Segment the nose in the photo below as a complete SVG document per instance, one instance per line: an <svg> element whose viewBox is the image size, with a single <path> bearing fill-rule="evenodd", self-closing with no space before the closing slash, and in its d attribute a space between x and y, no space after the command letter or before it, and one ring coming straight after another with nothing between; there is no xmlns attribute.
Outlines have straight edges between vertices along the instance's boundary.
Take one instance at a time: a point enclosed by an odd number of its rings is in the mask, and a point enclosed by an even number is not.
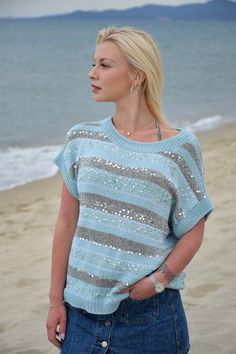
<svg viewBox="0 0 236 354"><path fill-rule="evenodd" d="M91 80L95 80L98 79L98 74L96 70L96 67L94 67L89 71L88 76Z"/></svg>

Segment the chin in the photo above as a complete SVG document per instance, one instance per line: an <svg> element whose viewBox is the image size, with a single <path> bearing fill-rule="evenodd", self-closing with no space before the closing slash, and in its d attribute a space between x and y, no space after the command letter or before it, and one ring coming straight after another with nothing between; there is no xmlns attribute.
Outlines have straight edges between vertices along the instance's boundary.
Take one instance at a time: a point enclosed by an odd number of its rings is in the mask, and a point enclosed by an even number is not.
<svg viewBox="0 0 236 354"><path fill-rule="evenodd" d="M98 94L97 96L94 96L95 101L98 102L112 102L113 100L111 98L107 97L101 97L100 95L100 98Z"/></svg>

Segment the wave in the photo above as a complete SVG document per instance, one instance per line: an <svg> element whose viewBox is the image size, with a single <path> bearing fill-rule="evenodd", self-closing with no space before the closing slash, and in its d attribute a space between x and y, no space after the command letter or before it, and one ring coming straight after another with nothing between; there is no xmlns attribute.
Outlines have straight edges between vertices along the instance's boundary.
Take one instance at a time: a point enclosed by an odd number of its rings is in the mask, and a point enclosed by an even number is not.
<svg viewBox="0 0 236 354"><path fill-rule="evenodd" d="M27 183L32 181L49 177L53 176L57 173L58 169L53 163L53 159L61 147L62 146L55 146L31 147L24 148L13 147L0 151L0 163L1 167L0 174L0 190L4 190L13 188L17 186L23 185Z"/></svg>
<svg viewBox="0 0 236 354"><path fill-rule="evenodd" d="M215 115L215 116L206 117L198 120L195 122L188 125L187 128L195 132L197 132L211 130L215 129L225 124L226 122L225 118L219 115Z"/></svg>

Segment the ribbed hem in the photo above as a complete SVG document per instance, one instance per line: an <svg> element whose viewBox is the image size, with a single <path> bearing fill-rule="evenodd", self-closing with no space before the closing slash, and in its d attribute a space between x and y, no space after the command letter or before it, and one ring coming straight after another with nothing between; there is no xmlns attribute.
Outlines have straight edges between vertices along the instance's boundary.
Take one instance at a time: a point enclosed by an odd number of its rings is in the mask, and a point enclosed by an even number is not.
<svg viewBox="0 0 236 354"><path fill-rule="evenodd" d="M177 143L181 144L185 142L189 141L189 137L193 134L188 129L182 128L175 128L181 132L176 135L170 138L159 141L153 142L141 142L126 138L117 130L113 124L112 120L112 116L108 116L110 117L104 119L100 121L104 130L104 132L111 141L121 148L133 151L140 152L149 152L149 153L162 151L175 148Z"/></svg>
<svg viewBox="0 0 236 354"><path fill-rule="evenodd" d="M189 211L185 218L183 218L179 224L175 227L173 227L173 231L175 236L179 238L194 227L202 217L208 218L213 209L213 206L209 198L206 196L207 197L198 202L194 208Z"/></svg>
<svg viewBox="0 0 236 354"><path fill-rule="evenodd" d="M98 300L94 298L89 300L85 290L82 295L77 292L73 292L72 289L64 288L64 301L77 308L83 309L90 313L97 314L108 314L112 313L117 310L122 300L128 298L128 293L120 294L116 294L102 297ZM182 290L185 288L184 277L185 279L185 273L181 272L169 283L168 287L169 289ZM99 292L99 289L96 290Z"/></svg>
<svg viewBox="0 0 236 354"><path fill-rule="evenodd" d="M87 296L82 297L70 291L66 288L64 290L64 301L67 302L73 306L79 308L83 309L90 313L97 314L108 314L112 313L117 310L119 306L121 301L128 297L128 293L118 295L110 296L106 298L105 297L101 300L91 299L91 300L86 297Z"/></svg>

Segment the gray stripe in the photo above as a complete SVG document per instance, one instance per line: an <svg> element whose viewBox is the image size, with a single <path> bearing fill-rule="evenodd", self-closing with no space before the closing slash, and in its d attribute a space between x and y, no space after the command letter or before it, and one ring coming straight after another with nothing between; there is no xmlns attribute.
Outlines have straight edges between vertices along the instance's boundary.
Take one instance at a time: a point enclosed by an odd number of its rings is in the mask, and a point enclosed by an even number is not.
<svg viewBox="0 0 236 354"><path fill-rule="evenodd" d="M197 154L197 150L196 150L194 145L191 143L185 143L181 145L182 147L190 153L192 157L200 171L201 173L201 160L198 153Z"/></svg>
<svg viewBox="0 0 236 354"><path fill-rule="evenodd" d="M110 142L110 141L106 135L103 132L99 131L97 132L96 130L95 132L90 130L82 129L73 129L75 130L70 130L70 131L67 135L66 139L65 144L67 144L71 141L78 138L84 138L95 139L97 140Z"/></svg>
<svg viewBox="0 0 236 354"><path fill-rule="evenodd" d="M101 126L101 122L83 122L83 124L91 126Z"/></svg>
<svg viewBox="0 0 236 354"><path fill-rule="evenodd" d="M159 248L150 246L142 243L130 240L121 237L113 234L95 230L84 227L78 227L76 231L76 236L82 240L88 240L99 246L104 246L108 248L117 249L120 251L125 251L132 254L134 253L141 256L154 257L165 256L169 253L172 248L172 246L166 249Z"/></svg>
<svg viewBox="0 0 236 354"><path fill-rule="evenodd" d="M177 165L185 178L193 192L198 200L200 200L204 197L204 193L200 190L200 188L195 179L193 175L191 170L182 156L179 155L174 152L168 151L167 151L160 153L164 156L168 158L177 164Z"/></svg>
<svg viewBox="0 0 236 354"><path fill-rule="evenodd" d="M89 283L98 287L102 287L113 288L119 283L121 283L119 281L111 279L104 279L88 273L78 269L71 266L70 267L69 265L67 274L72 277L80 280L84 282Z"/></svg>
<svg viewBox="0 0 236 354"><path fill-rule="evenodd" d="M153 227L157 228L161 230L167 234L169 233L169 229L168 220L154 212L148 209L141 207L137 205L121 201L96 194L84 192L80 192L80 204L81 206L102 211L106 213L114 214L114 215L126 218L130 220L134 220L141 223L147 224Z"/></svg>
<svg viewBox="0 0 236 354"><path fill-rule="evenodd" d="M102 158L99 158L92 156L88 157L83 157L73 164L70 169L72 177L76 180L79 168L84 167L94 167L112 173L117 176L123 176L143 180L149 181L160 186L162 188L167 192L168 192L175 202L175 214L177 221L181 214L179 195L174 185L168 178L158 171L153 169L148 168L134 167L125 166L114 162L110 160L106 160Z"/></svg>

